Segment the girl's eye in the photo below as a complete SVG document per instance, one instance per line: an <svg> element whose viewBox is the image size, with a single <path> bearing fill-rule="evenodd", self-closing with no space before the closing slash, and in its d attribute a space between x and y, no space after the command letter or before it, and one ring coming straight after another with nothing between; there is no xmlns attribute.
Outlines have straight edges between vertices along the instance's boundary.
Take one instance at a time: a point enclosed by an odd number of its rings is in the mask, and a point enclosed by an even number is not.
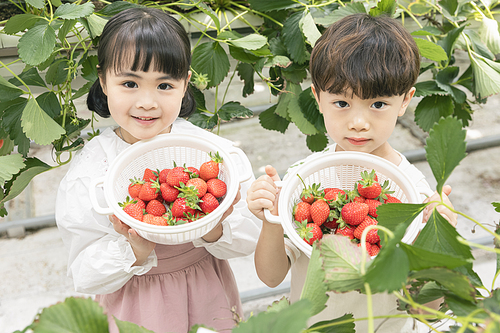
<svg viewBox="0 0 500 333"><path fill-rule="evenodd" d="M132 81L127 81L129 82L125 82L124 85L125 87L130 88L137 88L137 84L136 83Z"/></svg>
<svg viewBox="0 0 500 333"><path fill-rule="evenodd" d="M349 104L345 101L336 101L338 102L334 102L334 105L340 108L345 108L349 106Z"/></svg>
<svg viewBox="0 0 500 333"><path fill-rule="evenodd" d="M373 103L372 106L373 108L378 109L382 109L386 104L386 103L378 101L378 102Z"/></svg>
<svg viewBox="0 0 500 333"><path fill-rule="evenodd" d="M160 85L159 83L158 89L162 90L166 90L171 88L171 85L170 85L166 83L161 83Z"/></svg>

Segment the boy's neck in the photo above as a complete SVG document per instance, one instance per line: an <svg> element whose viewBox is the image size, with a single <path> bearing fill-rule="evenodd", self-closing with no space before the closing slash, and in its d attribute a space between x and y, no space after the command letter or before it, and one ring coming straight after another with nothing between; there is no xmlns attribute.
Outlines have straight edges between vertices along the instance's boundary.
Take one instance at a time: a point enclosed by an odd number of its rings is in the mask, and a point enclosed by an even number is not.
<svg viewBox="0 0 500 333"><path fill-rule="evenodd" d="M385 143L385 144L370 153L371 154L378 156L387 160L398 166L399 166L402 161L402 157L401 156L397 151L392 148L388 142ZM336 147L335 151L347 151L341 147L341 146L337 144Z"/></svg>

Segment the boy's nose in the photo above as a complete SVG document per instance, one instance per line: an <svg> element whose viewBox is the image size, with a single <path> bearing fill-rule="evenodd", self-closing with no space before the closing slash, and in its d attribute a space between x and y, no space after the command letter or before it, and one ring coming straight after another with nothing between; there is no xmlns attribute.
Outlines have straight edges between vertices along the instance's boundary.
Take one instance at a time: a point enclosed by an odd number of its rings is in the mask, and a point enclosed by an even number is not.
<svg viewBox="0 0 500 333"><path fill-rule="evenodd" d="M361 111L354 112L351 121L350 127L355 130L358 131L368 130L369 126L369 125L363 111L359 110Z"/></svg>

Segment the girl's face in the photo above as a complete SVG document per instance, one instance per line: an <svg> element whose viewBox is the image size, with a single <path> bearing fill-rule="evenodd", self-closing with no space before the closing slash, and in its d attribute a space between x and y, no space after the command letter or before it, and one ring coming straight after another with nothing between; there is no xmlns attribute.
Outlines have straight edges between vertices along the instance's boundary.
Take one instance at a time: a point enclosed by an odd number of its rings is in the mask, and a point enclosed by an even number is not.
<svg viewBox="0 0 500 333"><path fill-rule="evenodd" d="M119 73L109 70L104 77L100 76L100 82L104 92L107 96L108 106L111 116L121 128L121 133L125 141L132 144L140 140L153 138L157 135L170 132L170 127L180 113L181 103L191 75L190 71L186 79L176 80L167 74L150 70L148 72L125 70Z"/></svg>
<svg viewBox="0 0 500 333"><path fill-rule="evenodd" d="M355 151L373 154L389 160L397 164L400 162L387 141L393 132L398 117L404 114L415 91L413 87L406 95L387 97L379 97L371 99L362 99L355 95L351 95L349 91L345 94L333 94L323 91L316 91L313 85L312 89L324 118L325 126L329 135L337 144L337 150Z"/></svg>

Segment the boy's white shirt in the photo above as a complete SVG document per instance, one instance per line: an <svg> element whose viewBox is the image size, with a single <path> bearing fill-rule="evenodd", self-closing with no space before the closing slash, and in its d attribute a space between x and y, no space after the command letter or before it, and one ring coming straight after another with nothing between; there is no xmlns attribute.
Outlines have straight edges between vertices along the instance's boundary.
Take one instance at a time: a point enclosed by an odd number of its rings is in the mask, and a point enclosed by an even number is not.
<svg viewBox="0 0 500 333"><path fill-rule="evenodd" d="M89 196L89 186L92 179L103 176L116 156L130 145L116 135L113 128L108 128L100 135L94 138L75 156L67 173L61 182L56 198L56 220L62 239L69 251L68 276L73 278L76 291L91 294L104 294L111 293L119 289L134 275L143 275L158 264L154 250L149 256L146 262L140 266L132 266L136 259L131 246L124 236L116 233L108 217L97 213L92 207ZM249 255L254 252L260 231L261 222L246 207L246 192L255 178L253 177L247 181L241 183L241 200L234 207L234 212L222 222L223 234L219 240L213 243L207 243L200 238L192 243L197 247L205 247L211 254L220 259L227 259ZM171 133L190 134L200 136L223 147L233 147L232 142L200 128L183 119L178 118L172 125ZM235 159L237 170L252 170L248 159L244 160Z"/></svg>
<svg viewBox="0 0 500 333"><path fill-rule="evenodd" d="M309 323L310 325L320 321L333 319L342 316L347 313L352 313L355 318L363 318L368 317L366 302L366 296L356 291L341 294L329 292L329 298L326 305L326 309L320 313L310 318ZM296 247L289 238L285 238L285 249L291 264L291 284L290 301L293 302L299 300L305 281L309 258ZM402 313L397 311L396 296L389 294L376 294L372 296L374 316L381 315L395 314ZM430 186L421 172L407 160L405 156L398 152L401 156L402 160L398 166L411 180L418 188L424 187L430 189ZM384 323L378 331L386 333L407 332L414 332L411 329L412 324L405 318L400 319L392 319ZM293 165L301 164L311 158L326 151L335 151L336 143L326 148L323 152L314 153ZM368 332L367 320L356 322L356 332ZM382 323L382 320L375 320L375 328ZM426 198L423 195L422 201ZM284 178L285 181L289 173ZM422 222L422 229L424 225Z"/></svg>

